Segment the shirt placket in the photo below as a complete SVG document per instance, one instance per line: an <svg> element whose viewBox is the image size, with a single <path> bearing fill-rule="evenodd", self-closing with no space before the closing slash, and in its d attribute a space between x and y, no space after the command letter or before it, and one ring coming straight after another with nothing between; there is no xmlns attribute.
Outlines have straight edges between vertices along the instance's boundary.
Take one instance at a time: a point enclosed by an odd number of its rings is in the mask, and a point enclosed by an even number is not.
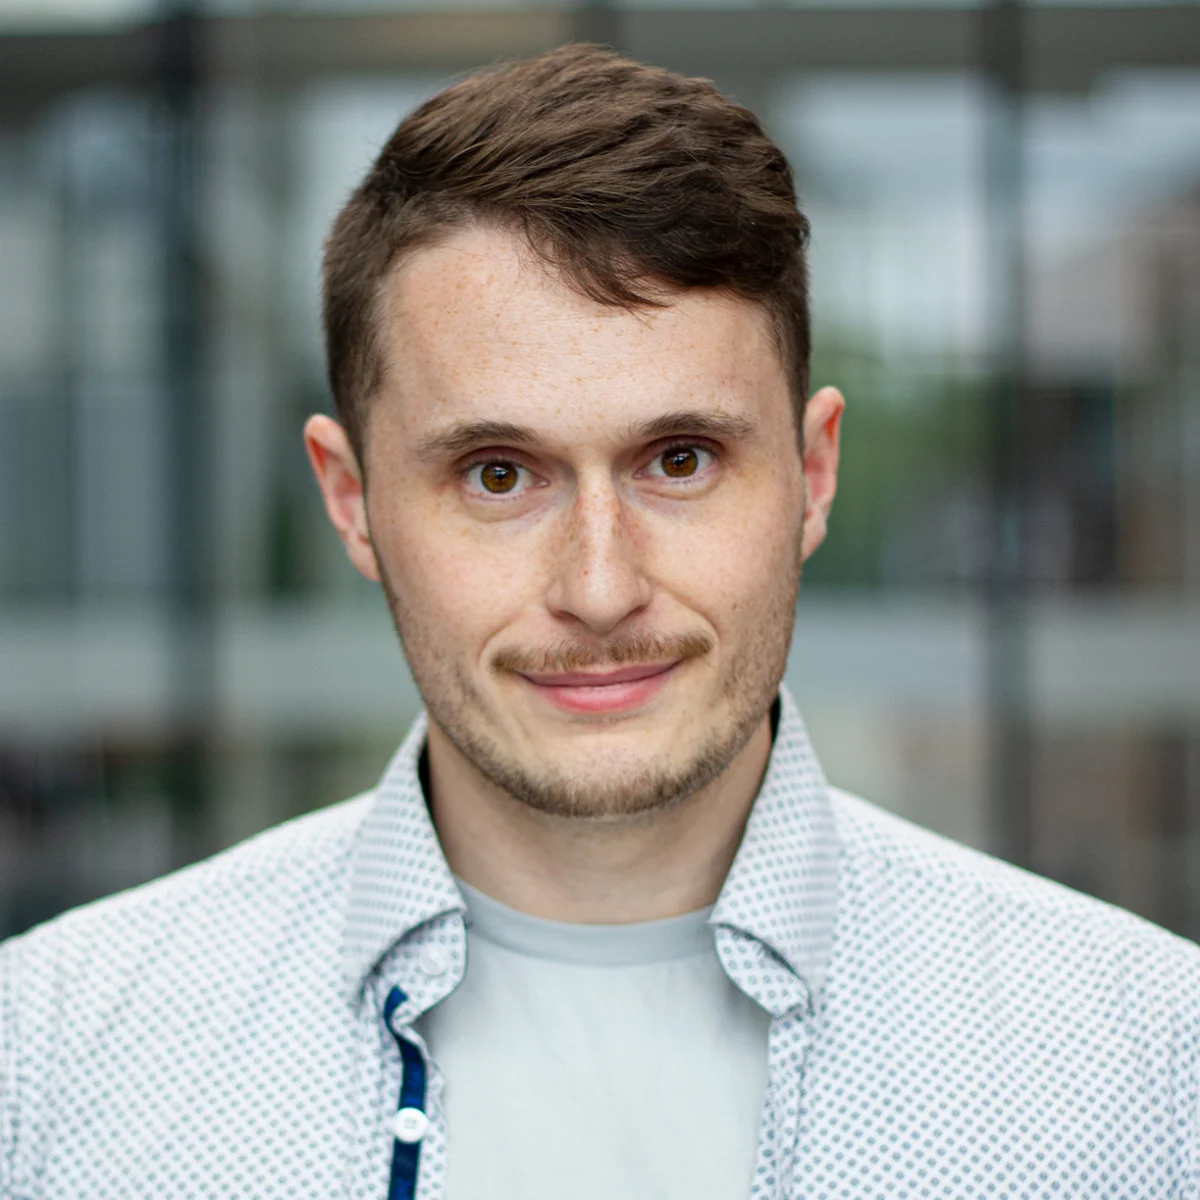
<svg viewBox="0 0 1200 1200"><path fill-rule="evenodd" d="M732 983L773 1016L768 1037L768 1074L750 1200L786 1200L793 1195L793 1175L796 1158L801 1097L807 1054L811 1043L810 994L803 982L765 945L738 930L719 928L716 932L716 945L719 958Z"/></svg>
<svg viewBox="0 0 1200 1200"><path fill-rule="evenodd" d="M465 967L465 936L461 915L449 914L411 933L381 964L377 976L368 987L364 1018L373 1017L372 1060L360 1094L366 1102L358 1143L371 1167L351 1194L366 1200L440 1200L445 1189L447 1135L442 1097L443 1079L414 1023L423 1013L446 998L461 981Z"/></svg>
<svg viewBox="0 0 1200 1200"><path fill-rule="evenodd" d="M763 1186L752 1189L751 1200L788 1200L799 1195L795 1171L798 1152L799 1120L806 1059L811 1040L811 1021L806 1008L797 1008L771 1021L768 1050L769 1078L764 1110L770 1113L772 1136L770 1145L769 1170L763 1173ZM766 1147L760 1140L760 1153ZM760 1176L756 1170L756 1184Z"/></svg>

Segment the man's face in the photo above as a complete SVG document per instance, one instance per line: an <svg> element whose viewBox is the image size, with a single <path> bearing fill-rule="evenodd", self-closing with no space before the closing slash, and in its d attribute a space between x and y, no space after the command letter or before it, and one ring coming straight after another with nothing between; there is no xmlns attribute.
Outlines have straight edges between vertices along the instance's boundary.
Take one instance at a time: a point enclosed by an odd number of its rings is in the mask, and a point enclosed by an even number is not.
<svg viewBox="0 0 1200 1200"><path fill-rule="evenodd" d="M648 811L689 794L719 774L765 718L785 666L802 558L821 537L805 523L805 482L786 376L764 312L752 303L701 290L670 294L665 307L632 312L596 304L569 288L509 233L476 226L416 253L391 279L381 307L387 370L368 418L364 514L341 533L359 570L382 581L412 671L432 720L450 748L484 778L539 810L599 818ZM333 503L310 435L310 450L333 514Z"/></svg>

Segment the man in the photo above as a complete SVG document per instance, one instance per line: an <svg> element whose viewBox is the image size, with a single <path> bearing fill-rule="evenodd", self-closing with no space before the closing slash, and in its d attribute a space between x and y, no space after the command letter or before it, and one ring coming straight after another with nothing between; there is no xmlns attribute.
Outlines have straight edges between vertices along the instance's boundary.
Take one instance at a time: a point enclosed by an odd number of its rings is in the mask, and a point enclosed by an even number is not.
<svg viewBox="0 0 1200 1200"><path fill-rule="evenodd" d="M0 1035L0 1192L7 1197L315 1196L531 1200L567 1197L1200 1196L1200 951L1134 918L917 830L825 785L790 697L780 690L802 562L820 545L834 493L842 399L832 388L807 395L806 229L786 162L753 117L707 86L584 46L473 76L404 120L334 224L324 267L326 346L339 421L313 416L304 437L329 515L355 568L382 585L426 709L373 793L273 831L171 878L66 916L4 948Z"/></svg>

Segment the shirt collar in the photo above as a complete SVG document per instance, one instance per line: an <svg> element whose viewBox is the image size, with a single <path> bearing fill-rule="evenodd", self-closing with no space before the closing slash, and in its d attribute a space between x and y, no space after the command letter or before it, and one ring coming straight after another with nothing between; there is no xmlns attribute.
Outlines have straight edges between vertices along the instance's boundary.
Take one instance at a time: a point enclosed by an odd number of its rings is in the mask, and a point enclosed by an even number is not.
<svg viewBox="0 0 1200 1200"><path fill-rule="evenodd" d="M749 817L741 843L710 920L712 925L729 927L767 946L805 985L815 1002L823 987L830 958L837 907L840 846L825 780L810 743L802 718L788 689L780 688L780 719L767 770Z"/></svg>
<svg viewBox="0 0 1200 1200"><path fill-rule="evenodd" d="M766 945L816 995L821 989L828 964L837 899L838 842L825 782L793 698L782 688L780 721L766 774L748 820L744 836L710 921L714 925L732 928ZM440 846L419 780L419 760L425 744L426 718L419 716L385 771L360 828L353 850L342 964L347 996L355 1002L380 961L413 930L447 913L466 909Z"/></svg>
<svg viewBox="0 0 1200 1200"><path fill-rule="evenodd" d="M419 761L425 745L427 724L424 714L419 716L383 774L358 833L353 849L342 959L344 981L350 1000L356 1001L372 973L391 948L418 927L447 912L466 910L443 853L419 781Z"/></svg>

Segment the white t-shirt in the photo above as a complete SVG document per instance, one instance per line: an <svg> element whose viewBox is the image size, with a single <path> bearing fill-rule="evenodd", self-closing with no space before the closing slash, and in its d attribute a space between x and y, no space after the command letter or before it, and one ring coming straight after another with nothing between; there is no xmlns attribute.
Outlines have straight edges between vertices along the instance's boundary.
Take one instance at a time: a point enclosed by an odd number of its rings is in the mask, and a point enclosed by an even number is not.
<svg viewBox="0 0 1200 1200"><path fill-rule="evenodd" d="M469 908L467 971L460 987L416 1024L444 1077L448 1148L447 1200L739 1200L749 1194L767 1074L768 1015L730 982L717 960L707 909L666 920L624 925L576 925L543 920L517 912L460 883Z"/></svg>

